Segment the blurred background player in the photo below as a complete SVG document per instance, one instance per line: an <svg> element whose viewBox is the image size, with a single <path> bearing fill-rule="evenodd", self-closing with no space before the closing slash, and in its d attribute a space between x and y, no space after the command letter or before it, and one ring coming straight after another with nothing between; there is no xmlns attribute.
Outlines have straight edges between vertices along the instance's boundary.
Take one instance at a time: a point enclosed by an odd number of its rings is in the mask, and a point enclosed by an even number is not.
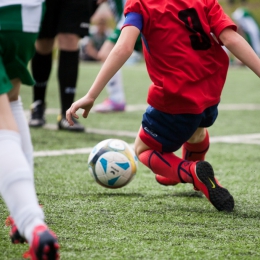
<svg viewBox="0 0 260 260"><path fill-rule="evenodd" d="M107 84L107 88L108 98L101 103L93 107L94 112L102 112L100 113L119 111L124 111L126 106L126 101L124 89L123 85L122 72L120 69L111 79ZM106 0L114 16L116 23L116 27L105 42L101 48L98 54L98 59L104 62L109 54L113 48L119 37L121 32L121 27L123 24L125 18L123 12L126 0ZM142 45L140 36L139 36L136 43L135 47L135 51L140 52L142 51ZM98 2L106 2L101 0Z"/></svg>
<svg viewBox="0 0 260 260"><path fill-rule="evenodd" d="M38 202L34 185L33 166L33 150L29 128L24 112L22 103L19 94L21 84L29 85L33 85L34 82L27 68L28 63L32 57L35 51L34 43L37 38L40 25L44 12L44 0L9 0L0 2L0 22L1 26L0 35L0 193L10 212L10 217L6 220L11 226L10 236L13 243L28 241L30 248L28 253L33 260L45 259L50 260L59 259L58 249L59 247L56 236L47 226L44 220L44 214Z"/></svg>
<svg viewBox="0 0 260 260"><path fill-rule="evenodd" d="M250 45L254 50L259 57L260 57L260 29L258 24L256 20L248 9L244 7L239 7L232 13L232 17L238 27L238 32L247 40Z"/></svg>
<svg viewBox="0 0 260 260"><path fill-rule="evenodd" d="M39 36L36 42L36 52L31 63L33 76L36 82L33 89L33 103L31 106L31 117L28 124L32 127L42 127L45 123L45 118L44 114L46 107L46 101L45 99L48 81L52 69L53 51L56 37L59 52L58 63L58 78L60 97L61 109L61 113L58 117L58 128L63 130L76 131L84 131L84 127L76 121L73 127L70 127L66 121L65 116L66 111L70 106L74 99L76 88L78 74L79 56L79 50L78 43L80 38L88 34L90 18L97 8L97 4L95 0L62 0L46 0L46 5L47 9L40 32Z"/></svg>
<svg viewBox="0 0 260 260"><path fill-rule="evenodd" d="M103 44L106 40L108 36L108 23L107 19L100 17L95 21L91 21L95 24L91 27L95 26L94 31L89 33L89 37L84 37L87 39L82 39L80 58L85 61L99 61L98 57L98 53L101 48Z"/></svg>

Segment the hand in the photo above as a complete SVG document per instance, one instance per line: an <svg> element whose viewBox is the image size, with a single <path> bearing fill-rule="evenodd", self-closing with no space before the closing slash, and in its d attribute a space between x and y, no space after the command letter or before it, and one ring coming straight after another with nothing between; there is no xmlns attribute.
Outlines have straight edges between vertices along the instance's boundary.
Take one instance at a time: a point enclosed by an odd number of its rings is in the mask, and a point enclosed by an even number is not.
<svg viewBox="0 0 260 260"><path fill-rule="evenodd" d="M72 104L70 108L66 111L66 118L71 127L72 126L74 125L72 118L73 117L77 119L80 117L76 114L76 113L79 108L83 109L84 110L82 114L82 115L86 119L94 103L94 99L90 98L87 95L85 96L73 103Z"/></svg>

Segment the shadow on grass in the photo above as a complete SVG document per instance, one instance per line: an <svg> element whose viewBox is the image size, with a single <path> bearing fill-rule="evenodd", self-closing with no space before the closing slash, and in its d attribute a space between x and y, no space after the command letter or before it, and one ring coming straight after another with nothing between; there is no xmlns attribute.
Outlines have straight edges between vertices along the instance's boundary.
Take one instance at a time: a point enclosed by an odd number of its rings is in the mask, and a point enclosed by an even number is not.
<svg viewBox="0 0 260 260"><path fill-rule="evenodd" d="M86 193L85 196L91 196L104 197L102 198L107 197L143 197L146 195L139 193L126 193L114 192L112 193Z"/></svg>

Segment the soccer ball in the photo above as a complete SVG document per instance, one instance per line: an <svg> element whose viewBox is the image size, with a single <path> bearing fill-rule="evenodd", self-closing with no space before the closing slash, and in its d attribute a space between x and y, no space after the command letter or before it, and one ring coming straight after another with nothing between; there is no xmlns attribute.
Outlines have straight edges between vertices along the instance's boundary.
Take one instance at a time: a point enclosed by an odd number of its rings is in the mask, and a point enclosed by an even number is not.
<svg viewBox="0 0 260 260"><path fill-rule="evenodd" d="M89 156L88 161L88 166L90 174L98 184L104 187L113 189L120 188L128 184L134 177L137 171L138 165L138 160L132 148L125 141L117 139L106 139L97 144L92 150Z"/></svg>

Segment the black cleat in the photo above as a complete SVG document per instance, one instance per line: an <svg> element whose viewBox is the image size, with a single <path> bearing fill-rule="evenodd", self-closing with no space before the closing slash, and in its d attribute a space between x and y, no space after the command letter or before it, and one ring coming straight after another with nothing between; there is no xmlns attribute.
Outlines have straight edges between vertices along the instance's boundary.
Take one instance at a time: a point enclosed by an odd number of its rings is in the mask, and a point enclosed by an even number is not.
<svg viewBox="0 0 260 260"><path fill-rule="evenodd" d="M38 100L31 104L31 117L29 121L29 126L32 127L41 127L46 123L44 115L45 109L45 104L40 100Z"/></svg>
<svg viewBox="0 0 260 260"><path fill-rule="evenodd" d="M58 119L58 128L61 130L71 131L78 132L84 132L85 130L84 126L83 126L80 124L79 123L76 119L72 117L72 119L74 123L73 127L72 125L71 127L68 122L65 117L66 116L63 116L59 115L57 121Z"/></svg>
<svg viewBox="0 0 260 260"><path fill-rule="evenodd" d="M22 236L21 235L18 230L16 225L12 217L10 216L6 218L5 225L7 226L11 226L11 229L9 235L12 243L15 244L20 244L27 243L26 239Z"/></svg>

